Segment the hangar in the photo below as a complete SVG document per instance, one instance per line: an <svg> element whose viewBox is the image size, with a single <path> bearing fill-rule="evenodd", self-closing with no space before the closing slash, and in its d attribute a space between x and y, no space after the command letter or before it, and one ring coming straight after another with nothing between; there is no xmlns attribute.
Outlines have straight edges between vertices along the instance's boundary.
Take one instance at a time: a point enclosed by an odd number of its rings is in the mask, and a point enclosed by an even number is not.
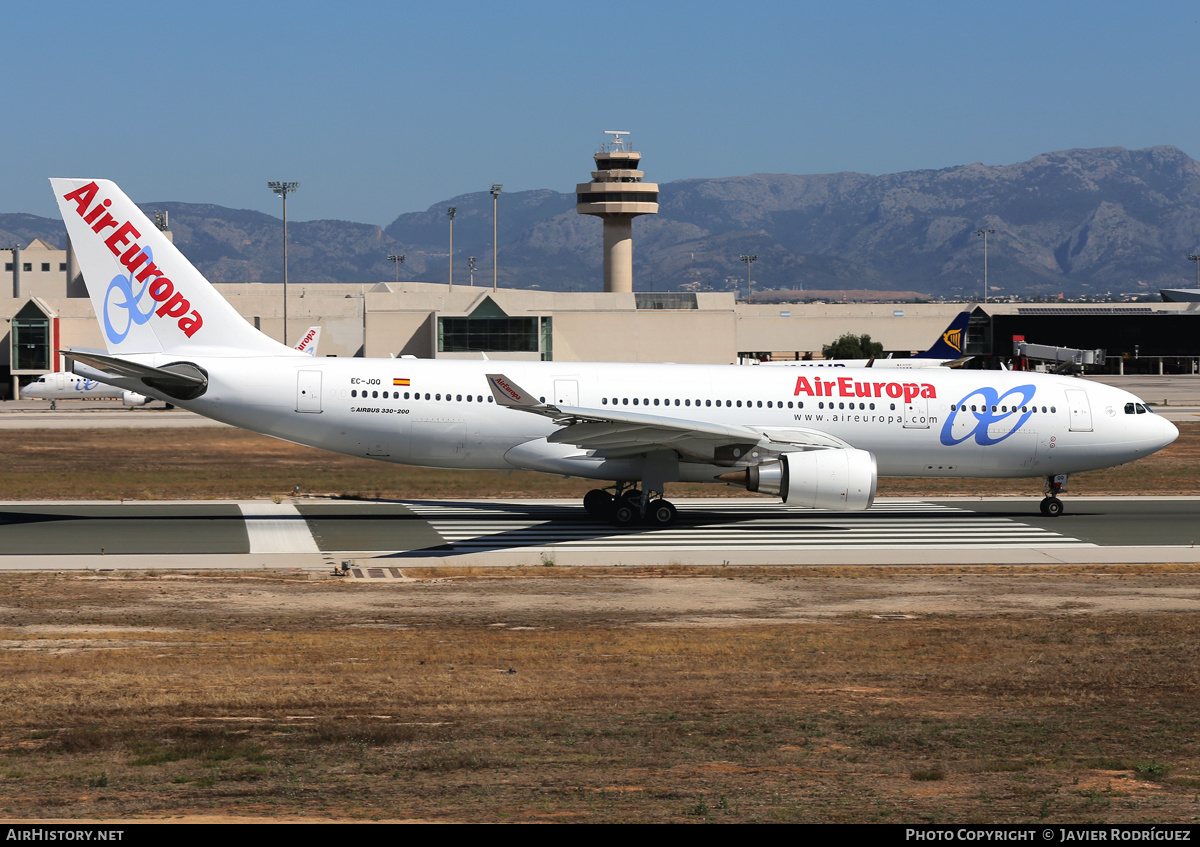
<svg viewBox="0 0 1200 847"><path fill-rule="evenodd" d="M1104 365L1089 370L1100 373L1119 374L1131 373L1200 374L1200 302L1164 302L1160 303L1061 304L1009 303L978 305L973 309L968 329L966 353L978 357L980 366L995 367L997 361L1010 361L1014 355L1013 339L1067 348L1104 351Z"/></svg>

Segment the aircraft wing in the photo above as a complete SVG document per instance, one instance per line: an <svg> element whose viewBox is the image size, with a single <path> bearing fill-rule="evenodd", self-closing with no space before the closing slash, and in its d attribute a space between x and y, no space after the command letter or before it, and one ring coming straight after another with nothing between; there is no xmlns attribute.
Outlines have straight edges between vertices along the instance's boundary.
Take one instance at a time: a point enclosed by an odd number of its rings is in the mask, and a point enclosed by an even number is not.
<svg viewBox="0 0 1200 847"><path fill-rule="evenodd" d="M563 427L548 437L547 442L570 444L610 459L639 455L655 449L668 448L693 459L721 464L735 464L753 450L771 453L851 447L847 442L817 430L801 428L757 428L613 409L597 409L546 404L501 374L488 374L487 378L494 398L499 405L550 418Z"/></svg>

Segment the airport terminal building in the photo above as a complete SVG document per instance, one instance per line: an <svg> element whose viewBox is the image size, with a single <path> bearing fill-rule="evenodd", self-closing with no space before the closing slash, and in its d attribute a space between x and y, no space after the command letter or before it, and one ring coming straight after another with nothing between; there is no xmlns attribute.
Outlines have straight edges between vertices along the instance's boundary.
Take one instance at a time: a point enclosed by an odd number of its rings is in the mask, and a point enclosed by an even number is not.
<svg viewBox="0 0 1200 847"><path fill-rule="evenodd" d="M1200 302L1097 304L830 303L764 304L737 302L732 292L559 292L411 282L367 284L289 284L285 339L282 284L220 284L216 286L248 322L278 340L294 343L310 325L323 327L317 356L525 359L571 361L734 363L766 358L820 358L822 347L847 333L868 334L891 354L906 355L929 348L959 311L972 310L964 353L975 357L970 366L994 367L1014 359L1014 338L1042 345L1103 351L1103 364L1088 366L1088 372L1200 373ZM70 347L103 349L102 333L72 255L37 239L4 264L9 282L0 292L0 394L11 399L17 386L65 367L59 350Z"/></svg>

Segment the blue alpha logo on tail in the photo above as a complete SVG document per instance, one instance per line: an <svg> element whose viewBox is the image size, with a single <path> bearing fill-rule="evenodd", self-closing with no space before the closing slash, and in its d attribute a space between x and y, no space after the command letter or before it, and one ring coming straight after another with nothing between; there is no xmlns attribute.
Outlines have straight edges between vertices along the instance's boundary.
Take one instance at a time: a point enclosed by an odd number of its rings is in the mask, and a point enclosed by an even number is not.
<svg viewBox="0 0 1200 847"><path fill-rule="evenodd" d="M106 336L111 343L118 344L126 338L133 326L146 324L154 314L157 304L153 298L148 298L149 302L144 312L141 305L150 285L149 279L143 282L138 290L134 293L134 275L132 270L128 276L118 275L113 278L105 293L103 314L102 318ZM123 323L123 330L118 331L112 320L113 306L117 309L118 323ZM148 247L144 247L141 252L145 254L145 261L152 261L152 250ZM114 302L112 298L115 291L122 299ZM125 313L123 319L119 316L122 309Z"/></svg>
<svg viewBox="0 0 1200 847"><path fill-rule="evenodd" d="M940 434L941 443L946 446L954 446L974 437L976 443L982 446L988 446L1004 441L1020 429L1034 412L1028 405L1036 392L1033 384L1013 387L1001 395L997 389L984 386L969 393L957 404L953 404ZM980 401L969 405L969 400L976 399Z"/></svg>

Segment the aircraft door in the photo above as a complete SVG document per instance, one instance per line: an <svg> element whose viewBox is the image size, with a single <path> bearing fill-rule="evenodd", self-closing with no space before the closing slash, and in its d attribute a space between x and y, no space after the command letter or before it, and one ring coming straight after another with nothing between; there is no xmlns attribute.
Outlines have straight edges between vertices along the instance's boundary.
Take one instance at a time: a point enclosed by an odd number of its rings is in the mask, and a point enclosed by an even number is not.
<svg viewBox="0 0 1200 847"><path fill-rule="evenodd" d="M61 392L65 387L66 377L62 372L55 374L55 383L54 387Z"/></svg>
<svg viewBox="0 0 1200 847"><path fill-rule="evenodd" d="M1086 391L1079 389L1069 389L1065 391L1070 415L1070 424L1069 428L1071 431L1088 432L1093 431L1092 418L1089 401Z"/></svg>
<svg viewBox="0 0 1200 847"><path fill-rule="evenodd" d="M321 403L321 371L317 370L298 370L295 411L299 412L318 413L322 412Z"/></svg>
<svg viewBox="0 0 1200 847"><path fill-rule="evenodd" d="M928 398L918 396L913 398L912 401L904 403L904 428L918 428L929 429Z"/></svg>
<svg viewBox="0 0 1200 847"><path fill-rule="evenodd" d="M554 385L555 405L569 406L574 407L578 407L578 382L575 380L555 380Z"/></svg>

